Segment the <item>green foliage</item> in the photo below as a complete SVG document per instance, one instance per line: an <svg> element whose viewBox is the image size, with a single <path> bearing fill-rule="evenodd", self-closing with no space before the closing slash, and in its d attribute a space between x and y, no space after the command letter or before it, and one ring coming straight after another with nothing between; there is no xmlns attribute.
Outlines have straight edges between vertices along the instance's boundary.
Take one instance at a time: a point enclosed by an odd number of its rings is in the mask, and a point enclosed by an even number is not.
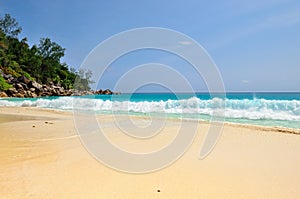
<svg viewBox="0 0 300 199"><path fill-rule="evenodd" d="M38 45L33 45L31 48L27 43L27 37L20 40L17 37L22 29L16 20L7 13L2 19L0 16L0 67L5 74L10 74L14 77L18 77L22 75L26 76L29 80L34 80L40 83L45 84L52 82L61 84L66 89L74 88L75 79L78 79L77 84L80 89L85 90L89 90L90 88L89 84L93 82L90 79L92 75L91 71L79 71L77 74L74 69L69 67L66 63L61 63L60 59L65 55L65 49L55 42L54 42L49 38L42 38Z"/></svg>
<svg viewBox="0 0 300 199"><path fill-rule="evenodd" d="M82 91L86 91L91 89L90 87L90 83L91 84L95 82L91 80L92 75L92 71L88 70L86 70L80 69L78 72L75 82L74 86L75 88L76 89Z"/></svg>
<svg viewBox="0 0 300 199"><path fill-rule="evenodd" d="M11 17L9 14L5 14L4 18L0 18L0 27L3 32L8 36L13 37L17 37L20 32L21 34L22 29L19 25L15 18Z"/></svg>
<svg viewBox="0 0 300 199"><path fill-rule="evenodd" d="M2 68L2 71L6 74L10 74L14 77L18 77L21 76L21 75L11 68L9 67L0 67L1 70Z"/></svg>
<svg viewBox="0 0 300 199"><path fill-rule="evenodd" d="M19 72L20 76L23 75L28 79L32 81L35 81L35 78L31 77L31 75L25 71L21 70Z"/></svg>
<svg viewBox="0 0 300 199"><path fill-rule="evenodd" d="M40 42L38 47L39 53L44 59L48 59L52 61L56 61L59 62L60 58L61 58L65 55L64 54L65 49L61 47L61 46L54 42L53 42L48 38L44 38L40 39Z"/></svg>
<svg viewBox="0 0 300 199"><path fill-rule="evenodd" d="M0 91L3 91L7 90L13 86L9 84L8 84L2 76L0 74Z"/></svg>

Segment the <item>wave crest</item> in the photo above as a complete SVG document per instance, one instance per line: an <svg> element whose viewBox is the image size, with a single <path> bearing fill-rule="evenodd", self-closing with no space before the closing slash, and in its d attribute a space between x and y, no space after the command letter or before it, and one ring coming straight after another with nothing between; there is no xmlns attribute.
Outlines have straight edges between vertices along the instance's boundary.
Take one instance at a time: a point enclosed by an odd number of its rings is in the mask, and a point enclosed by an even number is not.
<svg viewBox="0 0 300 199"><path fill-rule="evenodd" d="M73 110L73 103L76 103L76 108L86 110L124 112L147 113L197 114L211 115L215 109L219 109L225 107L225 117L232 118L256 119L289 120L300 121L300 100L277 100L255 99L252 100L246 99L239 100L235 99L226 99L225 101L219 98L215 98L208 100L202 100L196 97L180 100L152 101L141 101L137 102L127 101L116 101L96 99L65 97L60 97L53 99L39 99L31 100L27 99L21 100L0 99L0 106L9 106L32 107L51 108L56 109L69 110Z"/></svg>

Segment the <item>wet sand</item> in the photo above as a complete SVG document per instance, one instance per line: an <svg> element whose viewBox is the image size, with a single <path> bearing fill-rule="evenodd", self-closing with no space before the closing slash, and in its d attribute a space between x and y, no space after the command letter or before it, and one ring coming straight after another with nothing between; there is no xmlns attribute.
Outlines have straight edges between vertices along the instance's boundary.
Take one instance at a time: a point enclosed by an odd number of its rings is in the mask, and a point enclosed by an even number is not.
<svg viewBox="0 0 300 199"><path fill-rule="evenodd" d="M223 129L223 133L213 151L203 160L199 159L200 147L209 126L207 123L201 123L194 141L186 153L178 160L165 169L145 174L132 174L117 171L106 166L99 162L90 155L82 144L76 132L72 113L31 108L16 108L0 107L0 198L118 198L122 199L147 198L267 198L300 198L300 192L300 138L299 131L288 129L226 124ZM148 140L138 140L126 135L118 128L113 126L114 117L100 114L99 119L108 138L119 147L131 152L148 152L164 146L174 139L174 133L181 127L181 122L176 120L169 120L162 133ZM133 121L140 122L143 118L134 117Z"/></svg>

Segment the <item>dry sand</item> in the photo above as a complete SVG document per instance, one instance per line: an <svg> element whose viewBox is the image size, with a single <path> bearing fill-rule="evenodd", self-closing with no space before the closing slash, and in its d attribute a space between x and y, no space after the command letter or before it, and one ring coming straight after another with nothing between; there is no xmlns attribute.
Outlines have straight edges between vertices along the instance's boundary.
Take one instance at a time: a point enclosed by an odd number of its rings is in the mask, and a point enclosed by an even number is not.
<svg viewBox="0 0 300 199"><path fill-rule="evenodd" d="M228 124L224 126L223 132L216 146L209 156L202 160L198 159L201 144L208 127L207 123L201 124L194 142L187 152L177 161L165 169L145 174L131 174L117 171L107 167L95 160L85 149L78 138L71 113L30 108L10 108L0 107L0 198L118 198L122 199L149 198L224 198L300 198L300 132L290 130ZM114 119L110 116L99 116L107 133L110 140L128 151L151 150L163 146L174 137L174 131L180 127L180 121L169 121L162 134L154 137L151 143L146 140L141 143L125 135L117 129L110 126ZM136 118L137 122L142 118Z"/></svg>

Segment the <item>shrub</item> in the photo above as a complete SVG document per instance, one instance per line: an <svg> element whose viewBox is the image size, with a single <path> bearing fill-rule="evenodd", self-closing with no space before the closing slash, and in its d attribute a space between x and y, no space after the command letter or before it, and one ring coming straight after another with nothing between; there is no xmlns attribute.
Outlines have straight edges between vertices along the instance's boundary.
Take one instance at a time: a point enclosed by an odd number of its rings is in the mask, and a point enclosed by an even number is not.
<svg viewBox="0 0 300 199"><path fill-rule="evenodd" d="M8 84L2 76L0 74L0 91L3 91L7 90L13 86L9 84Z"/></svg>

